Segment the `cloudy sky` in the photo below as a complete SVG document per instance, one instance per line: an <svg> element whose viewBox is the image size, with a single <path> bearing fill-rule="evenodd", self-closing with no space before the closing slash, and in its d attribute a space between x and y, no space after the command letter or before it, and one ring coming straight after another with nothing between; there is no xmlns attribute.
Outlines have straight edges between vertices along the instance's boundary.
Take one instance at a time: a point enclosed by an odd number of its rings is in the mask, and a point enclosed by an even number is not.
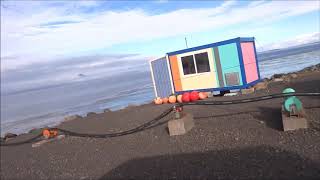
<svg viewBox="0 0 320 180"><path fill-rule="evenodd" d="M255 37L257 42L258 50L262 51L267 49L278 48L319 40L320 23L320 1L197 1L168 1L164 0L152 1L101 1L1 1L1 71L17 68L32 64L61 60L71 57L92 56L110 54L134 54L138 56L151 58L161 56L168 52L185 48L185 36L190 47L237 37Z"/></svg>

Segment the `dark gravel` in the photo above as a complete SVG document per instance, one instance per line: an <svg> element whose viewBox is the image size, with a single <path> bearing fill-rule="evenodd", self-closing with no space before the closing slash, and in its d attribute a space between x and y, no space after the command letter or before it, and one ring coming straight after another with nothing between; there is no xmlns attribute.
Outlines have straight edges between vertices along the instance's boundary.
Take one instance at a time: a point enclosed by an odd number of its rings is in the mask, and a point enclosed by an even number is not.
<svg viewBox="0 0 320 180"><path fill-rule="evenodd" d="M191 112L195 117L195 126L187 135L171 137L167 134L166 123L159 124L154 128L138 133L122 137L107 139L98 139L71 137L45 144L37 148L32 148L30 144L11 147L1 147L1 179L320 179L320 98L310 97L300 98L305 105L310 128L287 132L282 132L281 117L280 111L282 99L278 99L253 103L223 106L190 106L185 108L185 112ZM90 114L90 116L63 123L60 127L79 132L96 133L115 132L131 128L145 122L161 113L168 105L158 106L151 104L134 107L130 107L122 110L100 114ZM320 92L320 72L312 72L300 74L289 82L276 82L269 84L269 88L245 96L251 97L271 93L279 93L286 87L293 87L298 92ZM32 133L19 136L10 142L22 140L33 136ZM213 97L219 100L244 98L244 96L236 96L234 97ZM171 115L161 120L164 122L173 117Z"/></svg>

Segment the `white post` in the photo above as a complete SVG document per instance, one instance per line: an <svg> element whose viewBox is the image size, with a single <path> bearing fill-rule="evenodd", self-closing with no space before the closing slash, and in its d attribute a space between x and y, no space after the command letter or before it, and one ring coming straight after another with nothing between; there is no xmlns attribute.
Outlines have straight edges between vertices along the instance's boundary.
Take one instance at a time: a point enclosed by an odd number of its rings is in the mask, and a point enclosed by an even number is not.
<svg viewBox="0 0 320 180"><path fill-rule="evenodd" d="M170 80L172 93L176 93L174 91L174 86L172 76L171 68L170 67L169 57L170 56L166 55L167 64Z"/></svg>
<svg viewBox="0 0 320 180"><path fill-rule="evenodd" d="M155 96L158 97L158 96L157 92L154 78L152 65L151 62L155 60L150 60L149 62L151 75L152 77L152 81L153 83Z"/></svg>

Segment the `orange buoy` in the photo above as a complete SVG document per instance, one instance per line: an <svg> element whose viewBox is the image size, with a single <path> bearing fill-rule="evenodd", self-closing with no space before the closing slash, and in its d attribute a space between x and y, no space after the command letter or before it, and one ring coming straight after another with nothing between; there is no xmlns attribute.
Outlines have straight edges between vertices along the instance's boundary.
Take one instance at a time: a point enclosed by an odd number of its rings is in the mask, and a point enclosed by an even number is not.
<svg viewBox="0 0 320 180"><path fill-rule="evenodd" d="M182 98L182 102L190 102L190 93L189 92L185 92L184 94L183 92Z"/></svg>
<svg viewBox="0 0 320 180"><path fill-rule="evenodd" d="M154 103L158 105L163 103L163 101L160 97L156 97L158 98L154 99Z"/></svg>
<svg viewBox="0 0 320 180"><path fill-rule="evenodd" d="M171 95L170 97L169 95L169 103L173 103L172 104L176 103L177 98L176 97L175 95Z"/></svg>
<svg viewBox="0 0 320 180"><path fill-rule="evenodd" d="M42 135L46 138L50 138L50 131L48 129L44 129L46 130L43 130Z"/></svg>
<svg viewBox="0 0 320 180"><path fill-rule="evenodd" d="M169 99L166 97L162 99L162 100L164 104L168 103Z"/></svg>
<svg viewBox="0 0 320 180"><path fill-rule="evenodd" d="M202 100L207 98L207 93L205 92L200 92L199 94L199 98Z"/></svg>
<svg viewBox="0 0 320 180"><path fill-rule="evenodd" d="M199 100L199 93L196 91L192 91L189 96L190 98L190 100L191 102Z"/></svg>
<svg viewBox="0 0 320 180"><path fill-rule="evenodd" d="M56 130L50 130L46 129L42 131L42 135L47 139L49 138L56 137L58 135L58 131Z"/></svg>
<svg viewBox="0 0 320 180"><path fill-rule="evenodd" d="M54 137L58 135L58 131L54 130L53 130L49 132L51 133L50 134Z"/></svg>
<svg viewBox="0 0 320 180"><path fill-rule="evenodd" d="M177 102L182 103L183 102L182 99L182 95L181 94L177 96Z"/></svg>

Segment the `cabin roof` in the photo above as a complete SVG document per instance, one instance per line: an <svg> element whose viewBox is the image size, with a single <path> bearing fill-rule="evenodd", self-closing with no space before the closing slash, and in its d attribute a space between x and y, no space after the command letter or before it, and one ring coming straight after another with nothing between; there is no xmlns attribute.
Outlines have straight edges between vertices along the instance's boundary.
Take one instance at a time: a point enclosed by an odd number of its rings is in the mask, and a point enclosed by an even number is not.
<svg viewBox="0 0 320 180"><path fill-rule="evenodd" d="M237 42L249 42L254 41L254 37L239 37L235 38L223 41L212 43L204 45L194 47L180 50L167 53L168 56L180 54L188 52L190 52L203 49L214 47L218 46L232 43Z"/></svg>

